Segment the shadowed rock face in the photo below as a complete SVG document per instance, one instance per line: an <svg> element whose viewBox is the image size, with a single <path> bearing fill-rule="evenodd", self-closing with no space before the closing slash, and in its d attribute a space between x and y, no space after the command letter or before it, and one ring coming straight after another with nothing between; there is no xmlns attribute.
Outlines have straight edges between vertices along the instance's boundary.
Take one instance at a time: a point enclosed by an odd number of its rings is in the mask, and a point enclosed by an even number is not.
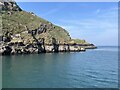
<svg viewBox="0 0 120 90"><path fill-rule="evenodd" d="M1 1L0 2L0 6L2 6L2 11L22 11L22 9L16 4L17 3L12 0L3 0Z"/></svg>

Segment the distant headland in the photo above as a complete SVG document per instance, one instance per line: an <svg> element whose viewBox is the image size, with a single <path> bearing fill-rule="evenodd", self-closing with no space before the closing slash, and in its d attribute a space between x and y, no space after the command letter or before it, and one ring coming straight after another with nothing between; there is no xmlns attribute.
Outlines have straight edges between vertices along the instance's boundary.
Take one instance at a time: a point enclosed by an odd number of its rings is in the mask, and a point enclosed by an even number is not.
<svg viewBox="0 0 120 90"><path fill-rule="evenodd" d="M2 23L1 28L2 28L0 32L0 54L3 55L22 54L28 54L39 53L43 53L62 52L77 52L84 51L87 49L92 49L96 48L96 46L87 42L84 40L76 39L72 39L69 34L66 30L60 27L55 25L50 22L43 19L39 17L32 12L27 12L21 9L14 1L10 2L9 1L4 2L0 1L0 5L2 6L2 12L1 10L2 15L1 19L0 19Z"/></svg>

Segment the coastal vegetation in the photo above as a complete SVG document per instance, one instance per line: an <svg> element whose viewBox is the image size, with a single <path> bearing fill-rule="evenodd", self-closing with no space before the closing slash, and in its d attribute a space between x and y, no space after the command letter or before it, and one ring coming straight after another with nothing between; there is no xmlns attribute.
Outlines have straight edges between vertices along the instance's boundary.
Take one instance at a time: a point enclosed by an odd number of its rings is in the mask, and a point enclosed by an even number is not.
<svg viewBox="0 0 120 90"><path fill-rule="evenodd" d="M22 54L33 53L52 52L61 52L80 51L85 51L85 49L90 48L96 48L94 45L89 43L84 40L76 39L72 39L67 31L61 27L53 24L50 22L40 17L39 17L32 12L27 12L21 9L14 1L10 2L9 1L4 2L0 1L1 7L2 5L1 16L1 22L2 22L0 34L0 53L4 55L9 54Z"/></svg>

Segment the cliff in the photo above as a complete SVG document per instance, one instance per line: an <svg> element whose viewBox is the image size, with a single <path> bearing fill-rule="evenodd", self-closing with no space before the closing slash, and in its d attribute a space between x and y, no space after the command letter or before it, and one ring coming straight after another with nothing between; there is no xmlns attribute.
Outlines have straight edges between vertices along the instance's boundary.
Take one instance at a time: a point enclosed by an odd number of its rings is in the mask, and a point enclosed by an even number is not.
<svg viewBox="0 0 120 90"><path fill-rule="evenodd" d="M84 40L76 39L71 39L71 38L68 32L64 29L60 27L55 25L50 22L39 17L32 12L27 12L21 9L14 1L9 1L7 0L3 2L0 1L0 4L2 7L1 13L2 25L0 33L1 41L1 47L0 51L2 54L21 53L33 53L50 52L69 51L79 51L84 50L87 48L95 48L95 46L94 45L89 43Z"/></svg>

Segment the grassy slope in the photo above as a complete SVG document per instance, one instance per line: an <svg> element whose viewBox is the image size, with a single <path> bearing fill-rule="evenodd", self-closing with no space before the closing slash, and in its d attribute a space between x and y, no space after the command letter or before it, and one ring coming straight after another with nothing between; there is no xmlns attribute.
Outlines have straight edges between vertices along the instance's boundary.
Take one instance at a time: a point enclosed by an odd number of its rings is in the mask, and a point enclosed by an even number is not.
<svg viewBox="0 0 120 90"><path fill-rule="evenodd" d="M35 15L32 15L32 14L25 11L15 12L14 10L10 16L7 11L3 13L2 14L2 26L3 24L2 32L4 36L7 31L8 31L13 34L18 34L19 32L24 40L28 40L28 42L32 42L34 41L32 37L30 35L26 34L21 34L21 32L26 31L25 25L26 26L30 29L28 30L33 30L38 28L42 22L42 24L50 25L51 23ZM54 37L55 38L62 43L67 42L67 43L71 41L71 38L68 32L64 29L58 26L52 24L52 26L48 26L52 28L51 29L50 31L48 28L46 33L39 34L41 35L36 35L36 38L45 38L45 42L48 43L50 43L52 38ZM79 43L87 43L82 40L80 40L76 39L78 40L74 40L74 42Z"/></svg>

